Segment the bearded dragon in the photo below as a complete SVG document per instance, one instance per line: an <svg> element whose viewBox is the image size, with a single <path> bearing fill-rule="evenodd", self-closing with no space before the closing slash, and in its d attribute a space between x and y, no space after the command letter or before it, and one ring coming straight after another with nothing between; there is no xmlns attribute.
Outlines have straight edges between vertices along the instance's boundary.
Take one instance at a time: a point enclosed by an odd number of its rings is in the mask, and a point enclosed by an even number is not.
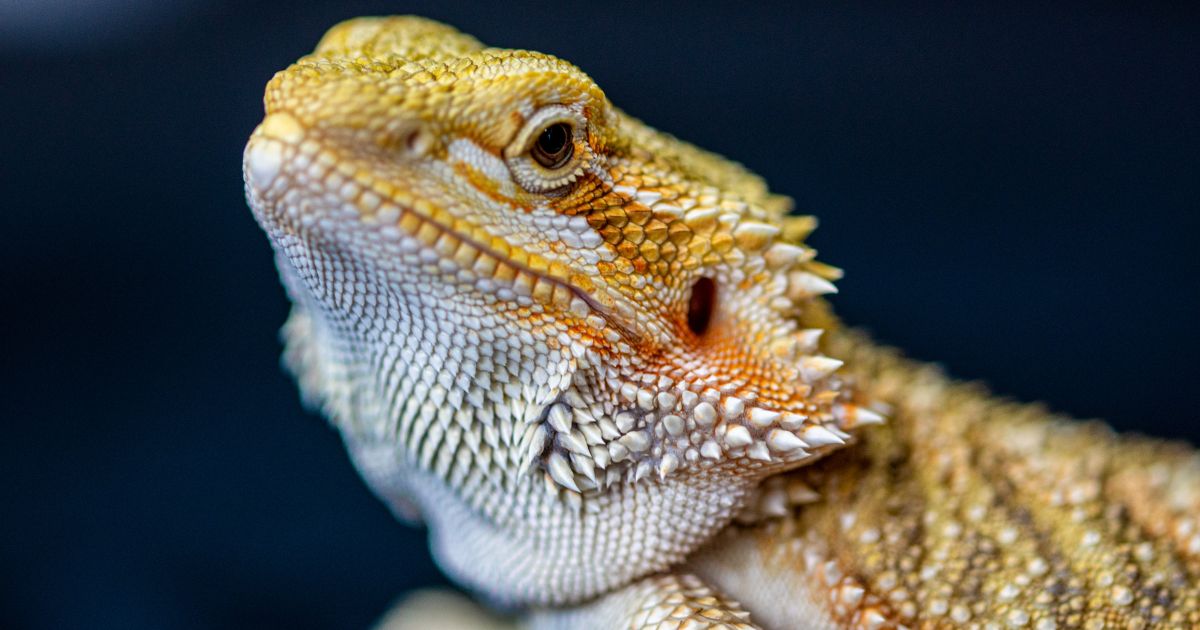
<svg viewBox="0 0 1200 630"><path fill-rule="evenodd" d="M521 612L532 626L583 628L885 628L918 627L1139 628L1200 626L1200 461L1191 448L1055 417L1038 407L1002 401L841 326L827 304L840 271L819 261L804 240L816 225L746 168L659 132L618 110L590 78L568 62L537 52L489 48L447 26L414 17L355 19L333 27L311 53L274 76L265 90L265 117L244 150L247 201L273 246L293 310L285 328L286 360L306 397L332 419L364 479L400 518L428 523L433 554L446 573L492 607Z"/></svg>

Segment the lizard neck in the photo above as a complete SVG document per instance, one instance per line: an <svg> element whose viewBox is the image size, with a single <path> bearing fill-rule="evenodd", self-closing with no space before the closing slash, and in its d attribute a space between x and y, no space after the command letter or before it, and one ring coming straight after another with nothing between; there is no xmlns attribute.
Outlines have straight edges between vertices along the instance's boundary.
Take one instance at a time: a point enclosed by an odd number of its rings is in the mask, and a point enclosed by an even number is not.
<svg viewBox="0 0 1200 630"><path fill-rule="evenodd" d="M347 442L356 465L376 493L400 515L410 514L414 503L430 527L432 549L438 564L453 578L500 606L560 606L587 600L678 563L727 524L741 510L757 481L712 470L649 484L622 484L576 508L559 500L538 477L526 476L510 488L485 483L473 494L451 491L438 476L413 466L391 444L349 437Z"/></svg>

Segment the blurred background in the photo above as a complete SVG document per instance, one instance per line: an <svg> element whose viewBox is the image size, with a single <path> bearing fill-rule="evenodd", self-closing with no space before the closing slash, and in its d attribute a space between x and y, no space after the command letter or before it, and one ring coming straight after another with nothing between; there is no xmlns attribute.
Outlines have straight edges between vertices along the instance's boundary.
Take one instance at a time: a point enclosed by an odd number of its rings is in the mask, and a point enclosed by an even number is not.
<svg viewBox="0 0 1200 630"><path fill-rule="evenodd" d="M357 478L330 427L300 407L294 386L279 368L277 332L288 310L269 252L243 201L240 162L243 142L261 117L261 89L274 72L311 49L327 26L360 14L417 13L449 22L495 46L534 48L570 59L593 76L617 105L654 125L743 162L823 221L813 240L826 260L848 269L835 303L846 319L962 378L984 380L999 392L1082 417L1105 417L1120 429L1199 441L1200 267L1200 21L1194 4L983 9L963 3L810 7L765 3L701 9L687 3L340 2L321 5L223 0L0 0L0 306L4 324L0 457L0 628L362 628L378 617L395 597L418 586L444 584L426 549L424 532L397 524Z"/></svg>

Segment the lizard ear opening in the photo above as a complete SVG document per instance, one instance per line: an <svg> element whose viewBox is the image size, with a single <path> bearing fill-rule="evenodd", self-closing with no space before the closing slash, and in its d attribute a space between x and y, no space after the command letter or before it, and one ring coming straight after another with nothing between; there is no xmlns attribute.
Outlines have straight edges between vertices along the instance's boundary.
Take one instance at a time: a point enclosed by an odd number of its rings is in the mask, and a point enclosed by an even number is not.
<svg viewBox="0 0 1200 630"><path fill-rule="evenodd" d="M717 298L716 283L712 278L701 277L693 285L688 307L687 320L689 329L697 336L702 336L709 328L716 305Z"/></svg>

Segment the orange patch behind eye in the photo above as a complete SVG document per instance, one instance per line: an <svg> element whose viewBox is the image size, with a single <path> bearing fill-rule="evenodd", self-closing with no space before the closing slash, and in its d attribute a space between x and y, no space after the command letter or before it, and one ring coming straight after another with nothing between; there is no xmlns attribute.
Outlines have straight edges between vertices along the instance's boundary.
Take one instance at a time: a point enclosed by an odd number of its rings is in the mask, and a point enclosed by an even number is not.
<svg viewBox="0 0 1200 630"><path fill-rule="evenodd" d="M589 217L596 211L613 205L608 201L604 201L605 197L610 195L607 184L590 171L584 171L578 177L574 183L570 185L567 194L547 199L551 206L557 213L572 216L586 213Z"/></svg>

